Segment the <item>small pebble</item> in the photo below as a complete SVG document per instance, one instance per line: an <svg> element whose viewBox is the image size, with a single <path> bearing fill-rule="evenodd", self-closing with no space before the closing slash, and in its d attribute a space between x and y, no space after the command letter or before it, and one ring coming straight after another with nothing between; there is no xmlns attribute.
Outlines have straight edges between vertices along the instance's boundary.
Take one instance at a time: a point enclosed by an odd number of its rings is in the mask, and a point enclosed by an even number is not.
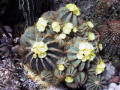
<svg viewBox="0 0 120 90"><path fill-rule="evenodd" d="M117 86L116 86L114 90L120 90L120 85L119 85Z"/></svg>
<svg viewBox="0 0 120 90"><path fill-rule="evenodd" d="M115 88L117 85L115 83L111 83L109 86L109 90L111 88Z"/></svg>

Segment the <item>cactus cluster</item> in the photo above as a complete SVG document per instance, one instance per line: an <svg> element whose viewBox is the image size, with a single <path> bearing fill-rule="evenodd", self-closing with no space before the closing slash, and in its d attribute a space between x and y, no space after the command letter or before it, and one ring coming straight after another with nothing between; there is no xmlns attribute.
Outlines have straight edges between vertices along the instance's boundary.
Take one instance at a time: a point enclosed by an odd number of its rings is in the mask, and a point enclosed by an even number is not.
<svg viewBox="0 0 120 90"><path fill-rule="evenodd" d="M25 32L21 37L20 43L21 45L21 51L23 51L25 59L24 62L24 68L28 73L28 77L32 79L34 81L42 85L47 87L51 85L58 85L59 83L64 81L68 87L72 88L76 88L81 86L85 84L87 80L88 75L88 69L91 68L91 63L95 60L99 61L98 65L94 71L95 72L96 72L95 76L97 76L97 74L100 74L104 71L105 65L102 68L98 66L103 66L104 62L98 59L97 58L99 54L99 52L102 48L102 44L99 43L99 37L98 33L94 30L93 31L94 25L91 21L85 22L80 16L80 9L74 4L68 4L64 7L63 7L56 11L49 11L43 14L38 20L35 25L27 28ZM95 71L99 71L99 73L97 72Z"/></svg>

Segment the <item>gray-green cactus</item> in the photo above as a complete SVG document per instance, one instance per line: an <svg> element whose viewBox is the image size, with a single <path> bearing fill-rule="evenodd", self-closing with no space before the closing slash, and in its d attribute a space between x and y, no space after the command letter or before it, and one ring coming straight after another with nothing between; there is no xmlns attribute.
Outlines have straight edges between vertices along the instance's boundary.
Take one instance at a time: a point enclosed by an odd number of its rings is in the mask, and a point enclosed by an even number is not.
<svg viewBox="0 0 120 90"><path fill-rule="evenodd" d="M99 75L97 76L93 75L89 75L91 76L88 76L88 81L87 79L86 86L87 90L102 90L104 86L105 83L103 78Z"/></svg>

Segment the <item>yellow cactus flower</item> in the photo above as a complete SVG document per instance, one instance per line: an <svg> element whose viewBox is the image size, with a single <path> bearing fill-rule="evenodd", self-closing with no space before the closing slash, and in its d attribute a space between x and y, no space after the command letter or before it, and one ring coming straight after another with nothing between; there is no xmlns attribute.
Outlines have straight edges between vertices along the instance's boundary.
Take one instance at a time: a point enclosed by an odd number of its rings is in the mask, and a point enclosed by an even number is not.
<svg viewBox="0 0 120 90"><path fill-rule="evenodd" d="M38 31L40 32L44 32L45 30L45 26L41 25L37 26Z"/></svg>
<svg viewBox="0 0 120 90"><path fill-rule="evenodd" d="M102 51L103 47L101 43L98 45L100 51Z"/></svg>
<svg viewBox="0 0 120 90"><path fill-rule="evenodd" d="M89 56L91 56L89 60L90 61L94 60L95 56L96 57L95 53L91 53L91 55Z"/></svg>
<svg viewBox="0 0 120 90"><path fill-rule="evenodd" d="M101 68L105 68L106 67L105 63L101 60L100 62Z"/></svg>
<svg viewBox="0 0 120 90"><path fill-rule="evenodd" d="M87 49L90 50L94 50L94 49L93 45L88 42L82 42L80 43L79 44L79 50Z"/></svg>
<svg viewBox="0 0 120 90"><path fill-rule="evenodd" d="M72 32L73 24L71 23L66 23L64 27L63 28L63 33L66 34L70 34L71 30Z"/></svg>
<svg viewBox="0 0 120 90"><path fill-rule="evenodd" d="M96 39L95 34L91 32L89 32L88 37L88 39L92 41Z"/></svg>
<svg viewBox="0 0 120 90"><path fill-rule="evenodd" d="M73 13L74 14L77 16L81 15L80 14L80 12L79 8L76 8L75 12L74 10Z"/></svg>
<svg viewBox="0 0 120 90"><path fill-rule="evenodd" d="M36 24L36 28L37 28L39 32L44 32L45 29L47 25L48 21L46 20L42 17L40 18L39 18L38 22Z"/></svg>
<svg viewBox="0 0 120 90"><path fill-rule="evenodd" d="M80 50L77 54L77 58L79 59L83 59L84 57L84 55L80 53Z"/></svg>
<svg viewBox="0 0 120 90"><path fill-rule="evenodd" d="M66 83L72 83L74 81L73 77L67 76L65 79Z"/></svg>
<svg viewBox="0 0 120 90"><path fill-rule="evenodd" d="M53 31L58 32L60 32L60 26L58 22L54 22L53 21L52 26Z"/></svg>
<svg viewBox="0 0 120 90"><path fill-rule="evenodd" d="M88 59L84 58L80 60L83 62L86 62L87 60Z"/></svg>
<svg viewBox="0 0 120 90"><path fill-rule="evenodd" d="M77 56L77 58L84 62L88 60L90 61L94 59L96 55L95 56L94 49L93 45L87 42L81 42L79 45L79 51L76 56Z"/></svg>
<svg viewBox="0 0 120 90"><path fill-rule="evenodd" d="M63 64L59 64L61 65L58 65L58 70L63 71L64 71L65 68Z"/></svg>
<svg viewBox="0 0 120 90"><path fill-rule="evenodd" d="M65 39L66 38L66 34L61 33L59 36L59 39Z"/></svg>
<svg viewBox="0 0 120 90"><path fill-rule="evenodd" d="M74 31L76 33L78 30L75 26L73 29L73 33Z"/></svg>
<svg viewBox="0 0 120 90"><path fill-rule="evenodd" d="M37 58L37 55L35 54L33 54L33 58Z"/></svg>
<svg viewBox="0 0 120 90"><path fill-rule="evenodd" d="M67 4L66 7L69 11L73 12L73 14L76 14L74 15L79 16L80 15L80 11L78 7L74 4Z"/></svg>
<svg viewBox="0 0 120 90"><path fill-rule="evenodd" d="M43 42L41 41L42 42L38 42L34 43L33 47L31 49L32 52L34 52L33 57L36 58L38 54L39 59L40 58L43 58L47 55L46 52L48 49L47 45Z"/></svg>
<svg viewBox="0 0 120 90"><path fill-rule="evenodd" d="M39 56L37 57L42 58L46 57L47 53L46 52L42 52L37 55Z"/></svg>
<svg viewBox="0 0 120 90"><path fill-rule="evenodd" d="M100 63L96 66L96 74L101 74L104 70L106 66L104 62L101 60L100 59Z"/></svg>
<svg viewBox="0 0 120 90"><path fill-rule="evenodd" d="M86 24L89 26L87 27L94 28L94 24L90 21L89 20Z"/></svg>
<svg viewBox="0 0 120 90"><path fill-rule="evenodd" d="M66 7L69 11L74 11L76 9L76 5L74 4L67 4Z"/></svg>

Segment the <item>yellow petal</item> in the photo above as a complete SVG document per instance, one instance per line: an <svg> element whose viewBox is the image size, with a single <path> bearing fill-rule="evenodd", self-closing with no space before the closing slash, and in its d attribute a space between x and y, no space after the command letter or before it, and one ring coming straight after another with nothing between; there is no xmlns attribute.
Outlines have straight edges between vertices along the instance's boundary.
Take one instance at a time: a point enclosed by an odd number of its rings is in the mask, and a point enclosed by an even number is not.
<svg viewBox="0 0 120 90"><path fill-rule="evenodd" d="M59 35L59 39L65 39L66 38L66 34L63 34L63 33Z"/></svg>
<svg viewBox="0 0 120 90"><path fill-rule="evenodd" d="M43 17L39 18L39 19L37 23L38 27L40 25L47 26L48 21L44 18Z"/></svg>
<svg viewBox="0 0 120 90"><path fill-rule="evenodd" d="M66 7L68 10L73 12L73 14L75 14L77 16L81 15L80 14L79 8L74 4L67 4Z"/></svg>
<svg viewBox="0 0 120 90"><path fill-rule="evenodd" d="M86 55L88 55L92 53L88 50L85 50L84 53Z"/></svg>
<svg viewBox="0 0 120 90"><path fill-rule="evenodd" d="M44 53L39 53L38 56L40 58L44 58L48 55L47 54L46 52L42 52Z"/></svg>
<svg viewBox="0 0 120 90"><path fill-rule="evenodd" d="M96 69L96 74L100 74L105 70L102 69Z"/></svg>
<svg viewBox="0 0 120 90"><path fill-rule="evenodd" d="M53 21L52 26L53 31L58 32L60 32L60 26L58 22L54 22Z"/></svg>
<svg viewBox="0 0 120 90"><path fill-rule="evenodd" d="M94 28L94 24L90 21L87 22L88 27L93 28Z"/></svg>
<svg viewBox="0 0 120 90"><path fill-rule="evenodd" d="M42 58L46 56L46 52L48 49L47 45L43 42L42 41L40 42L35 42L31 49L31 51L38 55L39 58ZM37 57L35 55L32 57Z"/></svg>
<svg viewBox="0 0 120 90"><path fill-rule="evenodd" d="M59 64L61 65L58 65L58 70L63 71L65 68L63 64Z"/></svg>
<svg viewBox="0 0 120 90"><path fill-rule="evenodd" d="M63 28L63 33L66 34L70 34L71 30L71 29L64 27Z"/></svg>
<svg viewBox="0 0 120 90"><path fill-rule="evenodd" d="M88 37L89 40L95 40L95 38L96 38L94 33L89 32Z"/></svg>
<svg viewBox="0 0 120 90"><path fill-rule="evenodd" d="M105 68L106 66L104 62L102 61L101 60L100 64L102 68Z"/></svg>
<svg viewBox="0 0 120 90"><path fill-rule="evenodd" d="M103 72L106 66L104 62L101 60L100 61L100 65L99 63L96 67L96 74L99 74Z"/></svg>
<svg viewBox="0 0 120 90"><path fill-rule="evenodd" d="M75 26L73 29L73 32L77 32L78 30Z"/></svg>
<svg viewBox="0 0 120 90"><path fill-rule="evenodd" d="M53 28L53 31L58 33L59 31L60 33L60 26L56 26L58 27Z"/></svg>
<svg viewBox="0 0 120 90"><path fill-rule="evenodd" d="M66 83L72 83L74 81L73 77L71 77L67 76L65 79Z"/></svg>
<svg viewBox="0 0 120 90"><path fill-rule="evenodd" d="M81 15L80 14L79 8L78 8L74 11L72 12L77 16Z"/></svg>
<svg viewBox="0 0 120 90"><path fill-rule="evenodd" d="M41 25L40 25L35 28L37 28L39 32L44 32L45 30L45 26Z"/></svg>
<svg viewBox="0 0 120 90"><path fill-rule="evenodd" d="M102 44L99 44L98 46L100 50L101 52L103 48Z"/></svg>
<svg viewBox="0 0 120 90"><path fill-rule="evenodd" d="M57 22L52 22L52 28L53 28L60 25L59 24L58 22Z"/></svg>
<svg viewBox="0 0 120 90"><path fill-rule="evenodd" d="M37 55L35 54L33 54L33 58L37 58Z"/></svg>
<svg viewBox="0 0 120 90"><path fill-rule="evenodd" d="M69 11L74 11L76 9L76 5L74 4L67 4L66 7Z"/></svg>
<svg viewBox="0 0 120 90"><path fill-rule="evenodd" d="M92 53L92 54L89 60L90 61L94 60L95 56L96 57L95 53Z"/></svg>
<svg viewBox="0 0 120 90"><path fill-rule="evenodd" d="M80 60L83 62L86 62L87 60L88 59L84 58Z"/></svg>
<svg viewBox="0 0 120 90"><path fill-rule="evenodd" d="M83 59L84 55L83 57L83 54L79 54L78 52L77 57L79 59Z"/></svg>
<svg viewBox="0 0 120 90"><path fill-rule="evenodd" d="M88 42L82 42L80 43L79 44L79 50L87 49L90 50L94 50L94 48L92 44Z"/></svg>
<svg viewBox="0 0 120 90"><path fill-rule="evenodd" d="M73 27L73 24L71 23L66 23L65 26L66 27L70 29L74 28Z"/></svg>

